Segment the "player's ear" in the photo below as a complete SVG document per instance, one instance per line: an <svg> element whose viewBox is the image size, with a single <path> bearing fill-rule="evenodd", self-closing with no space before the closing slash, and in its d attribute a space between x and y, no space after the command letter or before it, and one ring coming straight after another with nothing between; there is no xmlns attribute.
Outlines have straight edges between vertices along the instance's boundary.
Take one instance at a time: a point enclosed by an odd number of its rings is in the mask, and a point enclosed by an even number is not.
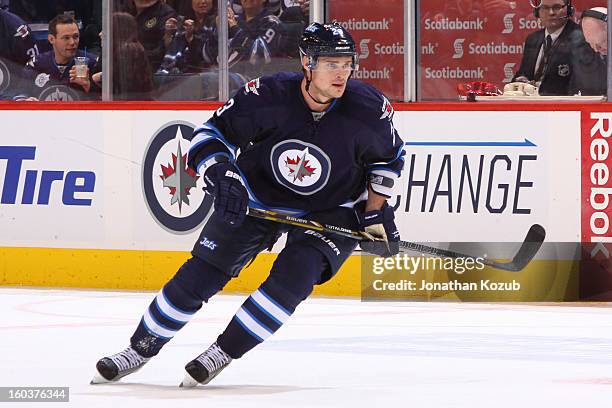
<svg viewBox="0 0 612 408"><path fill-rule="evenodd" d="M51 45L53 45L55 41L55 36L51 35L53 34L48 34L48 40Z"/></svg>
<svg viewBox="0 0 612 408"><path fill-rule="evenodd" d="M302 69L307 70L309 69L309 57L305 56L303 56L302 55L301 60Z"/></svg>

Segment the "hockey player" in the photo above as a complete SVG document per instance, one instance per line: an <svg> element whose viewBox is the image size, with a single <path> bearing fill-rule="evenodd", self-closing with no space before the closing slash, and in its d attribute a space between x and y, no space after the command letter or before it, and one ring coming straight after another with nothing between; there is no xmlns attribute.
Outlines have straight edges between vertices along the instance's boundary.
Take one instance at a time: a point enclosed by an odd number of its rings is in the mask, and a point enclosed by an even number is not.
<svg viewBox="0 0 612 408"><path fill-rule="evenodd" d="M100 360L92 383L112 382L137 370L156 354L193 316L200 308L261 251L272 246L281 233L287 232L287 244L279 254L267 279L241 306L224 331L208 349L187 364L182 386L206 384L235 359L239 358L279 329L310 294L314 286L330 280L356 247L356 241L337 235L329 235L246 216L247 206L279 210L321 221L333 222L353 229L361 228L385 241L362 241L362 249L383 256L394 256L399 250L399 234L395 225L393 209L385 203L403 166L403 144L392 124L393 109L385 97L372 87L349 79L358 64L355 44L349 33L339 25L314 23L307 27L300 41L302 73L282 73L250 81L196 132L190 147L188 164L204 177L207 192L215 197L214 212L203 229L190 258L161 290L144 313L127 349Z"/></svg>

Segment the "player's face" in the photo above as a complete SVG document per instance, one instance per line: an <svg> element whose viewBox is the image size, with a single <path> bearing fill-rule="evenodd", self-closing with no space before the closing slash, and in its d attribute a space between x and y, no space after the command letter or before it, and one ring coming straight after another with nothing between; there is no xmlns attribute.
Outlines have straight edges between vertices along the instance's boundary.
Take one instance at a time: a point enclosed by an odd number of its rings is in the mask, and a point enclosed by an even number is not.
<svg viewBox="0 0 612 408"><path fill-rule="evenodd" d="M606 23L600 20L591 17L587 17L582 20L582 27L584 34L586 40L593 49L597 52L603 55L607 55L607 30Z"/></svg>
<svg viewBox="0 0 612 408"><path fill-rule="evenodd" d="M207 14L211 11L212 7L212 0L192 0L192 8L196 13L201 14Z"/></svg>
<svg viewBox="0 0 612 408"><path fill-rule="evenodd" d="M318 93L322 100L341 97L345 91L347 82L352 71L352 58L349 56L332 56L330 57L319 57L316 67L312 70L311 91Z"/></svg>
<svg viewBox="0 0 612 408"><path fill-rule="evenodd" d="M79 31L76 24L58 24L56 29L58 34L54 36L50 34L48 37L49 41L52 45L56 55L56 59L58 57L63 61L56 61L65 63L76 55L79 43Z"/></svg>
<svg viewBox="0 0 612 408"><path fill-rule="evenodd" d="M550 32L554 32L563 26L567 21L567 6L563 0L542 0L542 4L539 10L539 15L542 25Z"/></svg>

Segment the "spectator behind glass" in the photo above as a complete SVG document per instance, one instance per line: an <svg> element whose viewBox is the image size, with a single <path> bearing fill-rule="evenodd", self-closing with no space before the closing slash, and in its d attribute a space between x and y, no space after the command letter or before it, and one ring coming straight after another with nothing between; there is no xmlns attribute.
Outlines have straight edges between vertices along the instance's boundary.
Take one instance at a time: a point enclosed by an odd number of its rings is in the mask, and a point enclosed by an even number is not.
<svg viewBox="0 0 612 408"><path fill-rule="evenodd" d="M113 34L111 47L113 64L113 100L150 100L154 88L152 71L143 46L138 40L137 22L132 15L124 12L116 12L112 14L113 22ZM102 73L98 71L93 78L101 87Z"/></svg>
<svg viewBox="0 0 612 408"><path fill-rule="evenodd" d="M570 83L574 72L572 48L584 41L580 27L569 18L574 13L569 0L542 0L541 6L534 10L544 28L528 35L526 39L521 64L512 82L527 82L539 87L539 95L571 95Z"/></svg>
<svg viewBox="0 0 612 408"><path fill-rule="evenodd" d="M309 20L309 10L310 0L282 0L280 16L280 20L284 22L301 22L307 24Z"/></svg>
<svg viewBox="0 0 612 408"><path fill-rule="evenodd" d="M602 7L595 7L582 13L581 23L586 43L577 44L572 47L575 64L575 71L572 81L572 90L574 94L588 95L607 95L607 9Z"/></svg>
<svg viewBox="0 0 612 408"><path fill-rule="evenodd" d="M581 24L583 31L586 40L593 50L602 55L607 57L607 18L608 20L607 8L603 7L595 7L583 12L582 17Z"/></svg>
<svg viewBox="0 0 612 408"><path fill-rule="evenodd" d="M165 24L168 19L177 16L176 11L171 7L160 0L120 0L116 5L115 10L121 12L127 12L136 18L138 35L138 39L144 48L153 71L158 69L165 55L165 48L163 40L165 29Z"/></svg>
<svg viewBox="0 0 612 408"><path fill-rule="evenodd" d="M177 18L171 18L166 21L164 40L167 55L180 51L184 54L186 67L181 68L181 72L198 72L205 68L215 64L218 51L218 40L216 26L216 19L217 13L216 0L184 0L179 9L179 14L185 18L183 27L185 44L176 36L177 30ZM235 20L232 13L228 20Z"/></svg>
<svg viewBox="0 0 612 408"><path fill-rule="evenodd" d="M98 16L94 17L95 9L101 11L101 0L10 0L9 2L11 11L20 16L27 22L45 22L49 21L57 15L66 13L73 14L76 20L85 26L91 23L96 18L100 19Z"/></svg>
<svg viewBox="0 0 612 408"><path fill-rule="evenodd" d="M96 55L86 53L78 49L80 37L78 27L73 17L68 15L58 15L49 22L48 42L52 45L52 50L40 55L28 63L24 72L24 84L29 87L28 91L30 97L46 100L65 100L86 98L85 94L89 93L91 87L90 72L96 64L97 59ZM77 76L77 69L75 65L75 57L83 57L87 58L86 74L81 77ZM53 87L57 91L53 94L47 94L46 90Z"/></svg>
<svg viewBox="0 0 612 408"><path fill-rule="evenodd" d="M20 77L22 73L24 65L38 54L38 49L35 43L30 29L24 21L19 17L3 9L0 9L0 99L7 100L13 99L19 92L20 84Z"/></svg>
<svg viewBox="0 0 612 408"><path fill-rule="evenodd" d="M272 62L272 58L285 56L285 31L278 17L263 6L265 0L241 0L243 14L237 20L238 27L230 40L228 60L231 71L241 76L244 81L263 75L266 68Z"/></svg>
<svg viewBox="0 0 612 408"><path fill-rule="evenodd" d="M280 17L281 21L294 22L300 21L306 23L309 21L309 10L310 0L268 0L264 2L264 6L274 14ZM233 11L237 16L241 16L243 13L243 8L240 0L232 0L232 7Z"/></svg>
<svg viewBox="0 0 612 408"><path fill-rule="evenodd" d="M24 21L16 15L0 8L0 58L10 61L22 67L30 60L34 58L39 52L34 40L30 29Z"/></svg>

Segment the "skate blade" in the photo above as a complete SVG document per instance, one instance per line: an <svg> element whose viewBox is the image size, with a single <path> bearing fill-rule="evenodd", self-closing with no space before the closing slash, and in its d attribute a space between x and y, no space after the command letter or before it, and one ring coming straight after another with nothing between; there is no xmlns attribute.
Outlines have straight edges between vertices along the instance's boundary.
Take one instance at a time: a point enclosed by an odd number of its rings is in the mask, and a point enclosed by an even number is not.
<svg viewBox="0 0 612 408"><path fill-rule="evenodd" d="M90 382L90 385L103 384L114 382L115 381L110 381L106 379L98 373L96 373L93 378Z"/></svg>
<svg viewBox="0 0 612 408"><path fill-rule="evenodd" d="M199 383L188 373L187 372L183 380L178 387L183 388L192 388L198 385Z"/></svg>

